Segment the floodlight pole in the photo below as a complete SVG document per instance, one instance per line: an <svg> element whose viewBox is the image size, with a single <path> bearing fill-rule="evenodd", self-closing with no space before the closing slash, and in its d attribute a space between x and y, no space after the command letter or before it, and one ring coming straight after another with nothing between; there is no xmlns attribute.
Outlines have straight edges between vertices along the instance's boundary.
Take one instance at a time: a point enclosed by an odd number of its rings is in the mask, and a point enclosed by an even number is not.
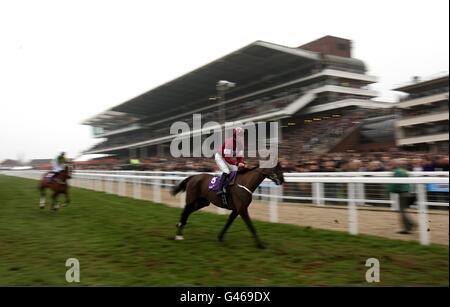
<svg viewBox="0 0 450 307"><path fill-rule="evenodd" d="M223 103L225 100L225 92L236 85L235 83L223 80L221 80L217 82L216 87L217 93L217 97L219 104L219 123L223 125L225 131L226 114L225 113L225 106Z"/></svg>

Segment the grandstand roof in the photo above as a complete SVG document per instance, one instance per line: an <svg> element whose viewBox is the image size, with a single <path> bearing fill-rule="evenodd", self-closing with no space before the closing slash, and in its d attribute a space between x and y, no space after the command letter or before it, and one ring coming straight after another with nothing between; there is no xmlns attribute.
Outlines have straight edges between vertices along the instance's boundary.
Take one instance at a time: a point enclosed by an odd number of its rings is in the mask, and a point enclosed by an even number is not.
<svg viewBox="0 0 450 307"><path fill-rule="evenodd" d="M179 113L188 111L201 106L208 102L208 98L216 95L216 83L220 80L227 80L237 83L236 87L227 94L227 98L233 97L233 93L240 94L247 88L261 82L267 81L267 77L284 75L305 66L312 65L316 62L324 62L353 67L364 72L366 67L362 61L355 59L321 54L296 48L292 48L261 41L257 41L242 48L182 76L155 88L90 119L82 124L103 126L103 122L110 124L111 120L118 115L105 118L105 115L119 114L123 115L123 113L136 115L136 118L157 113L161 116L166 116L160 112L166 110Z"/></svg>
<svg viewBox="0 0 450 307"><path fill-rule="evenodd" d="M446 73L442 73L421 79L420 79L416 77L411 81L407 83L393 89L393 90L406 92L415 91L416 89L428 87L432 87L436 84L443 82L447 82L448 84L449 76L448 72L444 72Z"/></svg>

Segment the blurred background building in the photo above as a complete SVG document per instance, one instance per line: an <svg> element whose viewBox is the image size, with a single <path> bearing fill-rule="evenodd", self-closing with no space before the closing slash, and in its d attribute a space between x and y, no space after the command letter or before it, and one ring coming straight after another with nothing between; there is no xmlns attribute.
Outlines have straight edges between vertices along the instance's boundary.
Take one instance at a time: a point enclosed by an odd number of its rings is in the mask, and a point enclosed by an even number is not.
<svg viewBox="0 0 450 307"><path fill-rule="evenodd" d="M414 77L411 82L395 89L409 94L401 101L395 105L399 110L399 118L396 122L396 133L397 145L407 150L422 151L428 151L433 153L448 152L449 138L449 74L436 76L422 80L418 77Z"/></svg>

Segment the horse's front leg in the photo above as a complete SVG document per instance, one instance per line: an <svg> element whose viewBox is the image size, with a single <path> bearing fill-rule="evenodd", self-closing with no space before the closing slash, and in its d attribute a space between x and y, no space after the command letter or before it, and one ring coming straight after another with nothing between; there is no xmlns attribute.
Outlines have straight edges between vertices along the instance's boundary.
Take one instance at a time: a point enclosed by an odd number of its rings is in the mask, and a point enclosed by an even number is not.
<svg viewBox="0 0 450 307"><path fill-rule="evenodd" d="M265 246L258 236L256 230L253 225L251 220L249 216L247 207L246 207L242 209L241 210L239 213L249 229L254 237L256 241L257 245L257 247L262 249L266 247Z"/></svg>
<svg viewBox="0 0 450 307"><path fill-rule="evenodd" d="M52 207L51 209L55 211L59 209L59 206L57 202L57 198L59 194L59 192L54 192L52 196Z"/></svg>
<svg viewBox="0 0 450 307"><path fill-rule="evenodd" d="M238 214L237 210L233 210L229 216L229 217L226 224L222 230L219 234L218 237L219 241L223 241L223 238L226 232L233 222L238 215Z"/></svg>

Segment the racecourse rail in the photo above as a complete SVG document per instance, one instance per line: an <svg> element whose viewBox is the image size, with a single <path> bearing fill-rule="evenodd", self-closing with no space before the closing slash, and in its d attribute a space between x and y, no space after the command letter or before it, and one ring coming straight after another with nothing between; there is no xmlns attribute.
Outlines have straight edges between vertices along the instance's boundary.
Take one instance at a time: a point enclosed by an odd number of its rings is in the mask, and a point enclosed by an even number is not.
<svg viewBox="0 0 450 307"><path fill-rule="evenodd" d="M391 210L398 210L399 206L396 194L387 193L386 184L397 183L410 184L417 197L416 207L419 219L419 236L421 244L426 245L430 244L430 238L428 212L428 207L439 208L448 210L448 196L449 172L410 172L410 177L392 177L392 172L334 172L330 173L319 172L315 173L284 173L286 184L282 188L266 179L254 193L254 199L268 201L270 222L279 222L278 215L278 202L307 203L325 207L330 203L347 206L348 216L348 231L352 234L358 234L358 207L379 206L390 207ZM117 171L95 170L77 170L72 177L72 185L127 197L126 189L127 185L131 185L132 192L131 197L139 199L149 199L142 196L142 186L152 186L152 201L160 203L162 191L168 189L187 177L191 175L199 174L199 172L189 172L175 171L171 172L157 171ZM33 170L9 170L0 172L1 174L34 179L39 179L45 171ZM437 192L429 189L430 185L437 185L441 187L443 192ZM184 207L184 197L179 197L179 206ZM224 214L225 210L218 208L218 213ZM118 187L115 192L113 186Z"/></svg>

